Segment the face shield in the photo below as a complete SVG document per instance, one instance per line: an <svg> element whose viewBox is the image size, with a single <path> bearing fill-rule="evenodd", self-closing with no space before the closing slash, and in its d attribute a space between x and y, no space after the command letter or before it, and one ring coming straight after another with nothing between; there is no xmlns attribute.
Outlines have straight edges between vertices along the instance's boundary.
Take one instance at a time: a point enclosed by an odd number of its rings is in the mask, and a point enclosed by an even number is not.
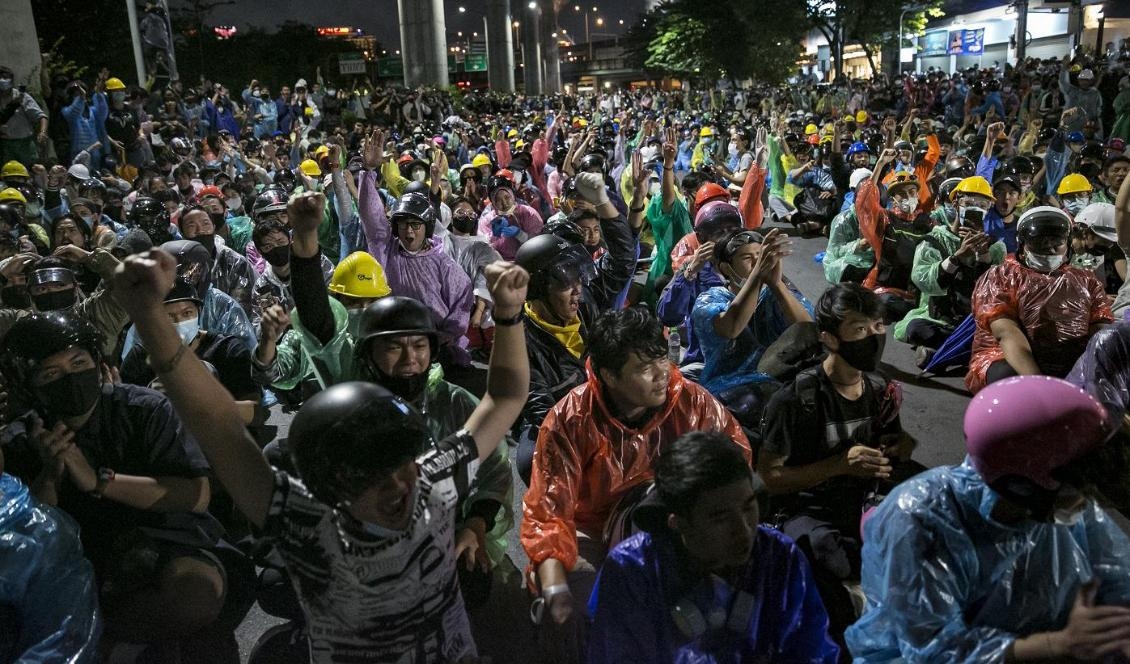
<svg viewBox="0 0 1130 664"><path fill-rule="evenodd" d="M544 272L548 287L553 290L562 290L570 288L578 284L585 286L590 284L597 274L596 266L589 251L582 245L572 245L561 253L553 265L547 268Z"/></svg>

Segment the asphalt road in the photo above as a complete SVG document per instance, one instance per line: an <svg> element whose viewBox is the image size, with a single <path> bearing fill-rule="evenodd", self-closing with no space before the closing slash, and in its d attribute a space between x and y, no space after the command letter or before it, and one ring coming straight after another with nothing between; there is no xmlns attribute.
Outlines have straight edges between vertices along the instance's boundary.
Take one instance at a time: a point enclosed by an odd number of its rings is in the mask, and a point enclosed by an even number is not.
<svg viewBox="0 0 1130 664"><path fill-rule="evenodd" d="M937 378L919 378L912 349L889 336L880 369L886 376L903 384L904 398L901 417L904 429L919 441L913 457L928 467L959 463L964 455L961 423L968 398L960 376ZM493 654L495 663L524 661L517 653L531 652L530 633L522 628L524 598L513 574L501 596L513 600L504 607L488 606L472 614L473 622L485 625L478 637L481 654ZM812 257L825 249L826 239L793 237L793 254L786 258L785 273L813 303L827 287L821 266ZM262 632L281 621L259 611L256 605L236 633L244 661ZM515 528L510 535L510 557L518 571L524 568L528 561L519 545ZM280 427L279 435L284 437L291 417L276 410L270 423ZM515 511L521 515L521 499L526 487L515 476Z"/></svg>

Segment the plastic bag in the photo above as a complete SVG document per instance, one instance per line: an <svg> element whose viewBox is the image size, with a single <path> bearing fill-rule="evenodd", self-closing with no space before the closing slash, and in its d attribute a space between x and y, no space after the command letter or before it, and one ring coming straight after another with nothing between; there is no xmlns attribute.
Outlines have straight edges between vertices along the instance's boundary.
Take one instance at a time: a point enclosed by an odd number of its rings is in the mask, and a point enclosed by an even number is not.
<svg viewBox="0 0 1130 664"><path fill-rule="evenodd" d="M11 475L0 474L0 607L4 607L0 619L0 662L19 662L23 664L76 664L95 661L101 626L93 566L83 557L77 526L69 517L52 507L40 504L31 497L27 487Z"/></svg>

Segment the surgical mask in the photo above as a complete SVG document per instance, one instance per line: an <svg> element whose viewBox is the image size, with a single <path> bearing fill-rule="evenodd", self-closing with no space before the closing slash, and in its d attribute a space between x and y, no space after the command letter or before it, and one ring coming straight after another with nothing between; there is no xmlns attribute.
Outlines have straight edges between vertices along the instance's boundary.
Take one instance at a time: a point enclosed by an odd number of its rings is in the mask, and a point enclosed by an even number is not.
<svg viewBox="0 0 1130 664"><path fill-rule="evenodd" d="M643 162L654 161L658 156L658 148L653 145L642 147L639 151Z"/></svg>
<svg viewBox="0 0 1130 664"><path fill-rule="evenodd" d="M452 225L457 232L468 235L473 235L477 232L478 220L473 214L460 214L452 217Z"/></svg>
<svg viewBox="0 0 1130 664"><path fill-rule="evenodd" d="M69 289L32 296L32 299L38 311L51 311L67 309L73 306L76 301L76 295L74 289Z"/></svg>
<svg viewBox="0 0 1130 664"><path fill-rule="evenodd" d="M521 186L524 180L525 172L521 170L513 170L513 180L516 187Z"/></svg>
<svg viewBox="0 0 1130 664"><path fill-rule="evenodd" d="M727 147L729 156L733 157L738 155L738 148L735 142L731 141Z"/></svg>
<svg viewBox="0 0 1130 664"><path fill-rule="evenodd" d="M651 179L649 185L649 195L654 196L658 195L661 191L661 182L655 179Z"/></svg>
<svg viewBox="0 0 1130 664"><path fill-rule="evenodd" d="M124 102L126 97L126 92L116 91L111 93L111 98L113 102L120 104Z"/></svg>
<svg viewBox="0 0 1130 664"><path fill-rule="evenodd" d="M0 81L0 92L7 92L12 89L13 84L13 80L9 78L2 78Z"/></svg>
<svg viewBox="0 0 1130 664"><path fill-rule="evenodd" d="M885 345L885 335L872 334L862 339L851 341L840 340L837 352L851 367L864 372L874 371L877 367Z"/></svg>
<svg viewBox="0 0 1130 664"><path fill-rule="evenodd" d="M914 199L908 198L894 202L895 211L904 214L909 214L913 212L917 205L917 201Z"/></svg>
<svg viewBox="0 0 1130 664"><path fill-rule="evenodd" d="M1057 254L1048 255L1032 253L1025 251L1025 262L1027 266L1041 272L1049 273L1057 269L1063 264L1064 256Z"/></svg>
<svg viewBox="0 0 1130 664"><path fill-rule="evenodd" d="M230 210L236 210L242 207L242 200L237 197L235 198L231 198L225 199L225 203L226 207Z"/></svg>
<svg viewBox="0 0 1130 664"><path fill-rule="evenodd" d="M411 174L413 181L418 182L424 182L428 173L423 169L414 169Z"/></svg>
<svg viewBox="0 0 1130 664"><path fill-rule="evenodd" d="M290 244L277 246L268 251L261 254L264 259L271 265L275 267L279 267L287 265L290 261L291 253L291 248Z"/></svg>
<svg viewBox="0 0 1130 664"><path fill-rule="evenodd" d="M7 307L17 309L30 309L31 305L31 298L27 291L26 286L11 284L0 288L0 303Z"/></svg>
<svg viewBox="0 0 1130 664"><path fill-rule="evenodd" d="M1088 197L1083 196L1064 201L1064 207L1072 216L1076 216L1085 208L1086 208L1090 201Z"/></svg>
<svg viewBox="0 0 1130 664"><path fill-rule="evenodd" d="M197 336L200 330L199 321L198 317L182 321L176 324L176 329L179 337L184 344L190 344Z"/></svg>
<svg viewBox="0 0 1130 664"><path fill-rule="evenodd" d="M36 388L36 395L51 414L66 418L84 414L94 406L100 396L101 380L98 367L67 374L52 382Z"/></svg>
<svg viewBox="0 0 1130 664"><path fill-rule="evenodd" d="M947 203L943 203L942 207L946 218L951 220L956 219L956 215L957 213L955 207L951 204Z"/></svg>
<svg viewBox="0 0 1130 664"><path fill-rule="evenodd" d="M81 220L84 222L88 229L93 229L94 223L94 219L93 215L80 215Z"/></svg>

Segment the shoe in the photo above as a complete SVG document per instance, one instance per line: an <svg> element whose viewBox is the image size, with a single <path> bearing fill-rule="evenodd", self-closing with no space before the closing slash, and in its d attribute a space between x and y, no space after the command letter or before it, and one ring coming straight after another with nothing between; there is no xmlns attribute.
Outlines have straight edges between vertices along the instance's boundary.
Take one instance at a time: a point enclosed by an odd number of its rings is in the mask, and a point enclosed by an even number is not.
<svg viewBox="0 0 1130 664"><path fill-rule="evenodd" d="M928 348L924 346L919 346L915 353L915 366L921 370L925 369L932 359L935 353L935 349Z"/></svg>

